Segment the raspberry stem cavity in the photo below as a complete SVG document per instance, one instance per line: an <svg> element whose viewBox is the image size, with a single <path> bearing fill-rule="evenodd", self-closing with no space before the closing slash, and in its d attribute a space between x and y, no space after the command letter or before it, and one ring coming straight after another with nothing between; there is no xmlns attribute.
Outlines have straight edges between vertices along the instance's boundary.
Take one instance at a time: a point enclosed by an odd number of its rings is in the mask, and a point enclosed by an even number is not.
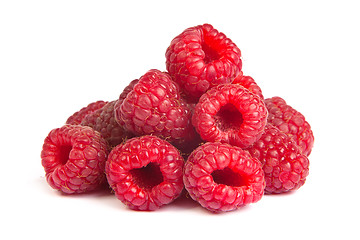
<svg viewBox="0 0 360 240"><path fill-rule="evenodd" d="M60 165L65 165L67 162L69 158L70 153L72 149L72 146L70 145L62 145L64 146L60 146L58 151L57 153L57 157L58 155L57 159Z"/></svg>
<svg viewBox="0 0 360 240"><path fill-rule="evenodd" d="M220 170L216 170L211 174L215 183L220 184L222 184L233 187L239 187L244 186L248 183L247 182L243 176L240 175L242 174L237 173L230 169L231 168L226 167L226 168Z"/></svg>
<svg viewBox="0 0 360 240"><path fill-rule="evenodd" d="M205 56L203 60L205 64L207 64L220 59L220 54L214 49L209 45L205 43L202 44L202 49L204 52Z"/></svg>
<svg viewBox="0 0 360 240"><path fill-rule="evenodd" d="M218 128L222 131L226 131L232 129L238 130L242 124L243 122L243 118L241 113L233 104L229 103L220 108L220 109L214 117L215 118L215 122Z"/></svg>
<svg viewBox="0 0 360 240"><path fill-rule="evenodd" d="M150 190L151 189L162 182L163 182L163 176L160 170L159 164L151 163L150 162L147 166L140 168L130 170L130 172L133 178L135 183L140 187L144 189Z"/></svg>

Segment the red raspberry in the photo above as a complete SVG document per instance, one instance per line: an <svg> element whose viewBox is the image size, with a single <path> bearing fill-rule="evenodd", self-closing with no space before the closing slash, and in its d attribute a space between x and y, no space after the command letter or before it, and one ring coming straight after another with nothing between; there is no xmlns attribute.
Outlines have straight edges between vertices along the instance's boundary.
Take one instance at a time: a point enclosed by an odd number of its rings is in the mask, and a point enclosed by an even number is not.
<svg viewBox="0 0 360 240"><path fill-rule="evenodd" d="M267 110L262 99L258 96L241 86L236 84L223 84L211 89L202 96L196 106L192 118L192 122L197 131L204 140L212 142L222 142L241 147L241 148L249 146L257 140L261 136L267 121Z"/></svg>
<svg viewBox="0 0 360 240"><path fill-rule="evenodd" d="M301 151L305 156L309 156L313 147L314 141L314 136L309 123L306 121L304 116L299 112L287 104L283 98L277 97L265 99L266 106L269 112L268 122L279 128L283 132L289 135L299 146Z"/></svg>
<svg viewBox="0 0 360 240"><path fill-rule="evenodd" d="M191 113L189 107L180 96L178 87L168 74L157 70L150 70L140 78L133 88L126 96L122 103L115 106L115 115L117 122L127 130L138 136L145 135L154 135L167 140L173 144L180 148L195 136L195 132L191 124Z"/></svg>
<svg viewBox="0 0 360 240"><path fill-rule="evenodd" d="M99 132L111 147L113 147L123 142L127 138L131 137L131 134L127 132L119 125L115 119L114 110L114 105L116 104L117 100L115 101L111 101L101 108L89 114L82 120L81 125L90 127Z"/></svg>
<svg viewBox="0 0 360 240"><path fill-rule="evenodd" d="M228 38L222 33L218 31L208 24L205 24L189 28L173 39L166 52L166 66L169 73L186 93L195 99L197 99L210 88L217 85L225 83L230 83L238 74L242 68L241 53L240 49Z"/></svg>
<svg viewBox="0 0 360 240"><path fill-rule="evenodd" d="M266 184L265 193L269 194L276 193L281 193L296 190L304 184L309 172L309 161L307 157L301 153L297 145L289 136L282 132L276 127L270 124L268 124L265 129L264 133L258 141L254 145L247 149L253 157L257 158L262 163Z"/></svg>
<svg viewBox="0 0 360 240"><path fill-rule="evenodd" d="M244 76L242 72L240 72L240 74L236 77L232 83L234 84L238 84L249 90L253 93L257 95L262 99L264 99L261 88L260 88L252 77L248 76Z"/></svg>
<svg viewBox="0 0 360 240"><path fill-rule="evenodd" d="M118 199L125 203L130 208L136 210L155 210L163 205L168 204L178 197L181 193L183 188L182 176L184 161L177 149L166 141L154 136L142 136L129 139L126 143L119 145L113 149L109 155L106 165L106 173L108 182L114 191Z"/></svg>
<svg viewBox="0 0 360 240"><path fill-rule="evenodd" d="M46 173L46 178L49 184L53 188L68 194L75 193L81 193L93 190L100 187L106 180L104 172L106 159L108 154L105 140L100 135L100 134L89 127L77 125L64 125L63 127L54 129L45 138L41 154L42 164Z"/></svg>
<svg viewBox="0 0 360 240"><path fill-rule="evenodd" d="M79 125L81 122L85 117L87 115L103 107L108 102L102 101L101 100L89 104L88 106L84 107L78 111L76 112L67 119L66 124Z"/></svg>
<svg viewBox="0 0 360 240"><path fill-rule="evenodd" d="M226 211L230 211L251 203L255 203L261 199L263 195L265 186L264 175L260 162L254 158L246 151L238 147L222 143L212 143L208 142L197 148L189 157L185 164L184 173L184 180L185 188L193 199L197 201L205 208L211 211L219 212Z"/></svg>

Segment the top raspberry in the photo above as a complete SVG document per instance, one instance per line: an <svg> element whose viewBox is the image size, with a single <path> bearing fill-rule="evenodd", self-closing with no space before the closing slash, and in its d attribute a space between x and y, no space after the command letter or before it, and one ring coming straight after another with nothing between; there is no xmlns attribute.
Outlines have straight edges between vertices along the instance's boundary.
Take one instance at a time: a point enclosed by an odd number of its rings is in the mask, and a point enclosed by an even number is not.
<svg viewBox="0 0 360 240"><path fill-rule="evenodd" d="M188 99L196 100L211 87L216 86L220 84L229 83L238 75L242 68L241 53L240 49L224 34L215 29L210 24L205 24L189 28L173 39L166 52L166 66L169 73L180 86L184 92Z"/></svg>

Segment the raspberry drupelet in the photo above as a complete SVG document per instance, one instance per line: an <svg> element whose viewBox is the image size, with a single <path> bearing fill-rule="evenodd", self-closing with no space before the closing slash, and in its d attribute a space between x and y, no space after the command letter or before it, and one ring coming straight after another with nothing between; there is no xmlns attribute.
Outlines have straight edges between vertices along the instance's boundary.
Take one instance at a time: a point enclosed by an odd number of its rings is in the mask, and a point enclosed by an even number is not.
<svg viewBox="0 0 360 240"><path fill-rule="evenodd" d="M215 29L211 24L205 24L192 27L187 29L173 39L166 51L166 66L169 73L180 86L182 90L187 96L186 97L195 101L205 92L212 87L220 84L229 83L238 75L242 67L241 52L239 48L224 34Z"/></svg>
<svg viewBox="0 0 360 240"><path fill-rule="evenodd" d="M182 181L184 161L179 152L176 148L166 141L154 136L142 136L130 139L126 142L115 147L111 152L106 163L106 173L108 182L114 191L118 199L127 205L130 209L137 210L155 210L163 205L168 204L177 198L181 193L183 189L183 181Z"/></svg>
<svg viewBox="0 0 360 240"><path fill-rule="evenodd" d="M238 84L249 90L253 93L257 95L262 99L264 100L264 99L261 88L259 86L251 76L245 76L241 71L240 74L233 80L232 84Z"/></svg>

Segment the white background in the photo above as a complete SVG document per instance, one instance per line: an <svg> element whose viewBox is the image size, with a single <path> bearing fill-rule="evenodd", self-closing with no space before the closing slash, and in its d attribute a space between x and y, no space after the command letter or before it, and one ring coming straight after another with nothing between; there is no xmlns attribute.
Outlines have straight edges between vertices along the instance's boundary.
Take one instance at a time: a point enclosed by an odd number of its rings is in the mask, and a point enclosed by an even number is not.
<svg viewBox="0 0 360 240"><path fill-rule="evenodd" d="M359 26L360 20L359 7L355 1L247 1L145 1L5 1L0 1L1 159L1 192L0 217L2 221L0 233L1 239L93 239L141 239L229 239L309 239L333 237L339 239L359 239L359 171L360 167L359 146L360 141L359 118L359 66L360 47ZM266 196L259 202L237 211L223 214L212 214L190 200L177 201L154 212L138 212L127 209L114 195L104 192L70 196L62 195L50 188L46 182L40 158L43 140L51 129L61 127L71 114L91 102L98 100L115 100L128 83L153 68L165 70L165 51L171 40L185 29L202 23L209 23L232 39L242 51L244 73L253 77L261 87L265 97L281 96L293 107L304 114L314 131L315 145L310 158L310 174L305 185L293 194Z"/></svg>

